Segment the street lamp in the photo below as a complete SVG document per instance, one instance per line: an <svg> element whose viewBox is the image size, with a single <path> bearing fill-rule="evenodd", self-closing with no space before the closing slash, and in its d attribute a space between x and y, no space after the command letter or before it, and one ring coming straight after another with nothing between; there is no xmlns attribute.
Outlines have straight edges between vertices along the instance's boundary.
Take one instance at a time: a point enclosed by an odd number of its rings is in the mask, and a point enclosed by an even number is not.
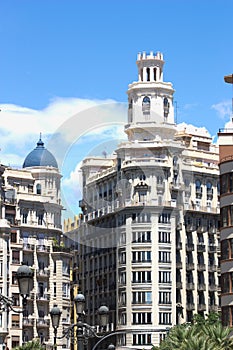
<svg viewBox="0 0 233 350"><path fill-rule="evenodd" d="M29 295L33 285L32 283L33 277L33 271L26 265L21 265L18 269L16 273L16 277L18 281L20 295L22 296L23 300L23 310L15 310L13 307L14 303L14 299L12 298L7 297L1 294L0 295L0 306L5 308L6 310L10 309L16 313L21 313L23 312L26 305L26 300Z"/></svg>
<svg viewBox="0 0 233 350"><path fill-rule="evenodd" d="M57 330L59 326L60 317L61 313L60 309L56 306L51 309L50 314L52 321L52 325L54 329L54 349L57 346L56 341L57 339L61 339L65 337L73 339L74 341L78 343L78 350L84 350L84 345L89 338L97 337L101 339L105 335L97 333L95 327L88 324L83 321L85 302L85 296L80 293L74 297L74 301L76 309L77 316L77 322L69 327L63 331L63 335L61 337L57 337ZM108 317L109 311L108 307L103 305L99 308L98 312L100 319L100 324L101 330L105 331L108 323Z"/></svg>
<svg viewBox="0 0 233 350"><path fill-rule="evenodd" d="M26 300L28 296L29 296L33 286L33 270L28 267L30 266L25 265L21 265L18 269L16 275L18 282L20 294L22 296L23 300L23 307L27 306L26 305Z"/></svg>
<svg viewBox="0 0 233 350"><path fill-rule="evenodd" d="M55 306L51 309L50 314L52 321L52 326L54 330L54 347L56 347L57 330L58 329L61 315L62 312L60 310L57 305L53 305Z"/></svg>

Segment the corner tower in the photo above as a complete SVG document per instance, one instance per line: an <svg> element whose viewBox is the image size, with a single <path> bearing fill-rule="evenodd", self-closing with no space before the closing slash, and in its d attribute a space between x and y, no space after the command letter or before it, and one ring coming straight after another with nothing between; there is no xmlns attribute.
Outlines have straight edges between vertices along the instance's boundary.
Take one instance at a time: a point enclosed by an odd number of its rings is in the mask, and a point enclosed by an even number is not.
<svg viewBox="0 0 233 350"><path fill-rule="evenodd" d="M168 139L173 138L175 132L174 123L174 115L173 98L174 90L171 83L163 81L163 70L164 62L162 53L158 52L155 56L151 51L149 55L144 52L138 54L137 60L138 72L138 81L130 84L127 92L128 96L128 123L125 128L125 132L126 132L130 141L136 141L134 140L144 141L168 138Z"/></svg>

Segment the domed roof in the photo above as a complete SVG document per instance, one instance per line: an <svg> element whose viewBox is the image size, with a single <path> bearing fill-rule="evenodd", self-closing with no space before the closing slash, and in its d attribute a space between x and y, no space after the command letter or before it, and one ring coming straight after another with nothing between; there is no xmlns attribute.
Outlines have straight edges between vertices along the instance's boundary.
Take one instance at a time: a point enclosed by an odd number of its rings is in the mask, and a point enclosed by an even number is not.
<svg viewBox="0 0 233 350"><path fill-rule="evenodd" d="M52 153L47 150L44 146L44 144L40 137L39 141L37 143L37 147L27 155L23 164L23 168L40 166L45 167L49 166L53 167L58 168L58 165L56 160Z"/></svg>

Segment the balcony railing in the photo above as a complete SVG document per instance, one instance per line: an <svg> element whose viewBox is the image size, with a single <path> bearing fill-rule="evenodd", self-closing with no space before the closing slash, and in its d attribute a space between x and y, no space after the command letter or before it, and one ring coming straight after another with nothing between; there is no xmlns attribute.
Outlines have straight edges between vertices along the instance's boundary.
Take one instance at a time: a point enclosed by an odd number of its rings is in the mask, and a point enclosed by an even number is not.
<svg viewBox="0 0 233 350"><path fill-rule="evenodd" d="M188 290L194 290L195 286L194 283L187 283L186 288Z"/></svg>
<svg viewBox="0 0 233 350"><path fill-rule="evenodd" d="M37 245L36 248L37 253L38 252L49 253L50 251L50 247L49 246L41 245Z"/></svg>
<svg viewBox="0 0 233 350"><path fill-rule="evenodd" d="M36 320L36 323L37 327L49 327L50 323L50 320L48 319L40 318Z"/></svg>
<svg viewBox="0 0 233 350"><path fill-rule="evenodd" d="M191 271L189 270L194 270L195 266L194 267L194 263L189 263L187 264L186 265L186 270Z"/></svg>
<svg viewBox="0 0 233 350"><path fill-rule="evenodd" d="M205 271L206 269L206 265L204 264L197 264L197 270L200 271Z"/></svg>
<svg viewBox="0 0 233 350"><path fill-rule="evenodd" d="M23 317L23 326L34 326L34 319L29 318L27 317Z"/></svg>
<svg viewBox="0 0 233 350"><path fill-rule="evenodd" d="M201 291L205 291L206 289L206 285L203 283L198 283L198 290Z"/></svg>
<svg viewBox="0 0 233 350"><path fill-rule="evenodd" d="M198 303L198 311L205 311L206 309L206 305L204 303L200 303L199 305Z"/></svg>

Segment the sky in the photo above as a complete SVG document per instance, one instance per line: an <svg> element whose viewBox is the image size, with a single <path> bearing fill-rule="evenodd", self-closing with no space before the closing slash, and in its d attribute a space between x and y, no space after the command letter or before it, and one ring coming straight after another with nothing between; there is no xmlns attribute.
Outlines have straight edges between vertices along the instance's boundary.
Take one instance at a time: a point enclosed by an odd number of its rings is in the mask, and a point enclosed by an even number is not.
<svg viewBox="0 0 233 350"><path fill-rule="evenodd" d="M0 0L0 41L1 45L0 54L0 163L16 167L21 167L26 156L36 145L41 131L44 144L57 157L62 175L62 192L65 210L64 217L73 216L79 211L78 202L81 196L80 165L83 158L90 155L101 155L113 152L119 142L125 138L123 127L127 122L127 89L129 83L137 80L137 72L136 61L138 52L162 52L165 60L164 73L164 81L172 82L175 91L174 98L176 106L176 121L206 128L215 141L218 130L224 127L231 117L233 89L231 85L224 82L224 76L233 73L233 29L231 15L233 11L233 0L227 0L137 0Z"/></svg>

